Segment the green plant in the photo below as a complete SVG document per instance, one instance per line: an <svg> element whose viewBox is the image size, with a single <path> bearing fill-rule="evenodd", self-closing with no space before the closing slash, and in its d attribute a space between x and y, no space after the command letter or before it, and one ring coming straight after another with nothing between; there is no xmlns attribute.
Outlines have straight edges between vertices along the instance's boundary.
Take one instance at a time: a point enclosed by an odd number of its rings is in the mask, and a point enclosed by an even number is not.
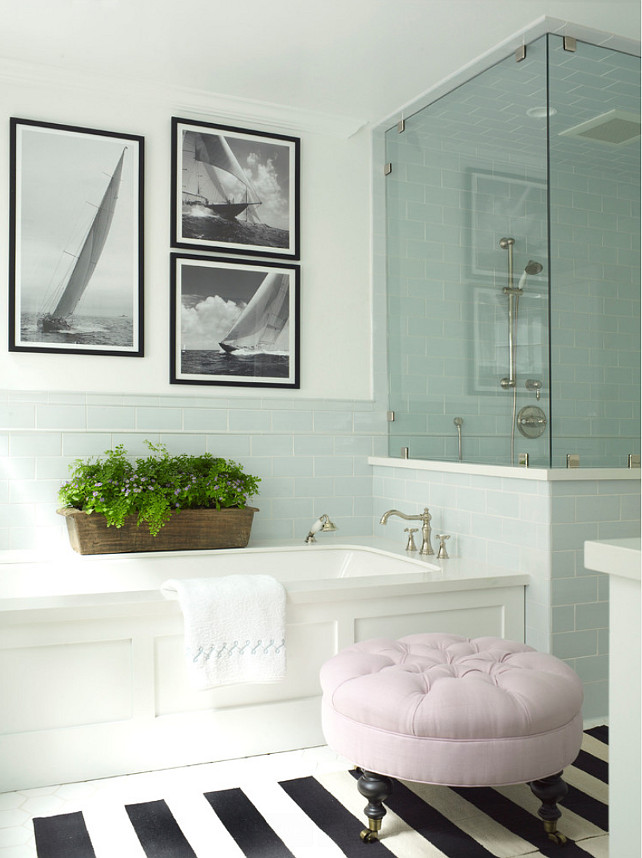
<svg viewBox="0 0 642 858"><path fill-rule="evenodd" d="M131 461L122 445L118 445L101 459L78 459L71 467L73 476L59 489L59 499L64 505L90 513L98 513L104 516L108 526L121 527L127 516L137 515L137 525L146 522L152 535L156 535L176 510L202 508L244 508L248 497L257 494L260 478L245 474L241 466L235 462L215 457L210 454L170 456L165 446L146 441L152 455Z"/></svg>

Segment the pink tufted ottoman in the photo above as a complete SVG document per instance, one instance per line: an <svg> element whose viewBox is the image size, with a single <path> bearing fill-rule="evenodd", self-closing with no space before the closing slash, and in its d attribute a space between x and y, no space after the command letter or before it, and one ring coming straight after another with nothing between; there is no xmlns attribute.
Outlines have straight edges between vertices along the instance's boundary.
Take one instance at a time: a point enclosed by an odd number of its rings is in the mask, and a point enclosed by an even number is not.
<svg viewBox="0 0 642 858"><path fill-rule="evenodd" d="M550 839L563 844L565 837L557 832L557 821L561 814L557 806L568 790L560 771L576 759L582 740L582 685L574 671L558 659L520 643L492 637L470 639L445 633L412 634L399 640L371 639L347 648L326 662L321 670L323 730L328 745L363 769L357 788L369 800L365 810L369 827L360 834L364 841L376 840L386 811L383 804L392 787L388 775L411 781L452 786L495 786L527 782L542 804L538 811Z"/></svg>

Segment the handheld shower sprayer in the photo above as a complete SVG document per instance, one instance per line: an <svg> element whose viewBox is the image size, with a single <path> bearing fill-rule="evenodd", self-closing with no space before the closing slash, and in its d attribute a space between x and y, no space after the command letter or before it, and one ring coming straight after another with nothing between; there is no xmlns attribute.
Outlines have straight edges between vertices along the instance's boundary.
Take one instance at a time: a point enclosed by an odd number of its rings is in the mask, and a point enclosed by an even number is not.
<svg viewBox="0 0 642 858"><path fill-rule="evenodd" d="M543 270L543 265L540 263L533 260L529 260L520 278L518 285L518 289L522 291L528 276L537 275Z"/></svg>

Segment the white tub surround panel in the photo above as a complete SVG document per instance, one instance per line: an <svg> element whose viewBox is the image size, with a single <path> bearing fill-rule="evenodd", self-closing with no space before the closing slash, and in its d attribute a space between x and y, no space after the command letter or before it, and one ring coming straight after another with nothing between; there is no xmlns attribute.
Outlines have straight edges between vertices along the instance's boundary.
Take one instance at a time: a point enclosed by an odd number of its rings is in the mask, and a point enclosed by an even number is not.
<svg viewBox="0 0 642 858"><path fill-rule="evenodd" d="M641 742L640 729L641 705L641 638L640 634L641 620L640 597L641 564L640 537L599 541L586 541L584 549L584 562L587 569L605 573L610 578L610 679L609 683L610 705L609 709L610 811L609 838L611 856L641 855L640 809L641 805L640 774Z"/></svg>
<svg viewBox="0 0 642 858"><path fill-rule="evenodd" d="M322 743L318 670L325 660L352 642L379 636L395 637L429 628L523 639L523 592L528 576L470 561L427 562L394 549L339 543L336 538L325 545L152 555L69 557L66 571L56 573L50 562L11 551L0 565L0 683L4 689L0 729L0 792L313 746ZM278 683L229 686L197 693L188 685L183 659L183 618L177 601L165 601L157 586L168 577L253 572L277 575L287 588L287 679Z"/></svg>

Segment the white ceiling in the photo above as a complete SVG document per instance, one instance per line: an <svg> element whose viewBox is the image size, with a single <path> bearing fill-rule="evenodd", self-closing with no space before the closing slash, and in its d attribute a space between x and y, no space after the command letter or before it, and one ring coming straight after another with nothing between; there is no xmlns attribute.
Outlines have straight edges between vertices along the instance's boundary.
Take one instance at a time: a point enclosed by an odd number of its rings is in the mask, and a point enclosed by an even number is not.
<svg viewBox="0 0 642 858"><path fill-rule="evenodd" d="M545 15L637 40L640 33L640 0L318 0L85 0L1 0L0 58L82 72L122 77L280 105L373 123L383 119L446 77Z"/></svg>

